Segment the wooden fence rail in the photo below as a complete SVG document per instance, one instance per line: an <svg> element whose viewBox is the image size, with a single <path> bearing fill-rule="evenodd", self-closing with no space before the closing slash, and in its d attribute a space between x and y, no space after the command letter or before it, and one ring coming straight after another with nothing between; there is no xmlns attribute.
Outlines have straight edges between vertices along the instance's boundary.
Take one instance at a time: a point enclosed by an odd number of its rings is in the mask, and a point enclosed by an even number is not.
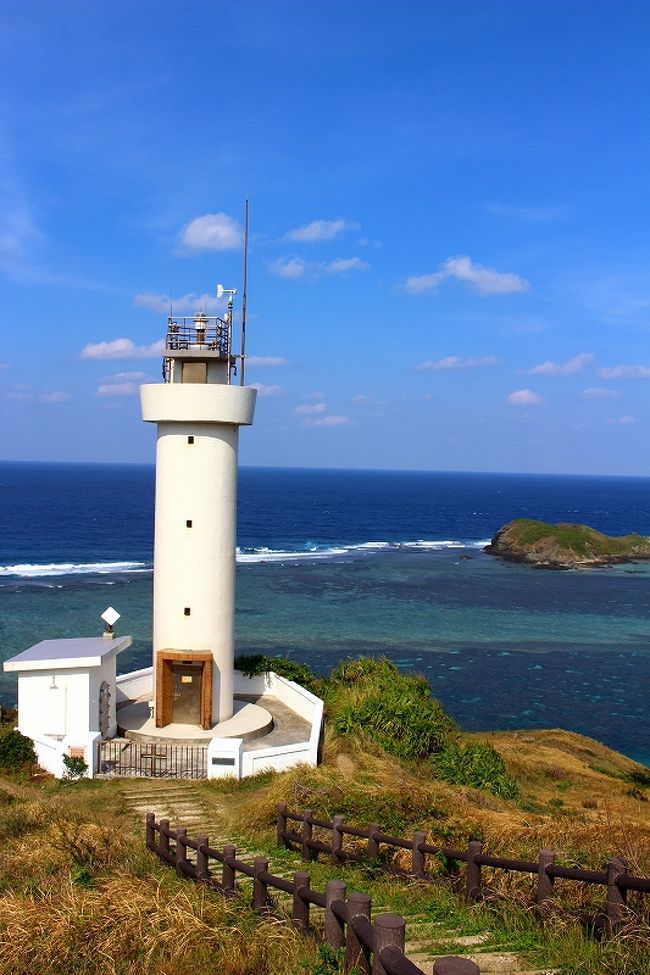
<svg viewBox="0 0 650 975"><path fill-rule="evenodd" d="M366 830L344 824L342 816L334 816L332 821L316 819L310 809L300 813L290 812L284 803L279 805L277 823L277 840L279 845L288 848L299 846L303 860L312 861L320 852L329 855L333 864L374 860L379 857L381 846L412 851L410 870L398 870L398 872L426 880L433 879L426 873L426 855L442 856L452 863L466 863L464 893L468 900L478 899L482 893L482 866L530 874L537 878L535 902L540 908L554 896L554 881L559 878L606 887L605 924L611 931L626 919L628 890L650 895L650 878L639 878L628 875L625 861L617 857L610 860L606 871L594 871L558 866L555 851L547 849L541 850L537 861L525 861L484 855L481 841L471 840L466 850L460 850L428 844L424 832L416 831L411 839L395 837L383 832L378 823L372 823ZM345 835L367 840L365 853L344 848ZM332 832L331 843L313 838L313 827ZM289 821L301 824L300 832L289 828Z"/></svg>
<svg viewBox="0 0 650 975"><path fill-rule="evenodd" d="M259 856L251 865L237 859L235 845L225 845L221 851L210 847L208 836L188 837L186 828L171 829L167 819L156 821L155 814L149 812L146 817L146 847L165 863L175 868L178 875L208 885L225 896L237 894L236 883L237 872L253 880L252 904L255 909L262 911L270 909L269 888L285 892L292 897L292 920L297 929L309 932L311 907L324 909L324 939L336 950L345 950L345 969L358 968L362 975L424 975L423 971L404 955L405 937L405 918L389 913L379 914L371 921L371 899L366 893L352 892L346 895L346 884L338 880L330 881L324 894L311 889L309 874L303 871L295 872L292 882L268 872L268 859ZM433 966L434 975L480 975L480 968L469 959L453 956L437 958ZM221 880L217 879L211 872L210 860L221 865ZM188 849L195 853L194 862L188 858Z"/></svg>

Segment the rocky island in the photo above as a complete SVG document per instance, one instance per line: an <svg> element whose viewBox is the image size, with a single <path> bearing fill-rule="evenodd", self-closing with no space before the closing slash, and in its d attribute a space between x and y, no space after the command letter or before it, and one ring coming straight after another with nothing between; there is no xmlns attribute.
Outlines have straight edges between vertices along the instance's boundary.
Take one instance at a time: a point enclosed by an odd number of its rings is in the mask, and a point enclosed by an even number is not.
<svg viewBox="0 0 650 975"><path fill-rule="evenodd" d="M604 534L586 525L562 523L550 524L534 519L514 519L499 529L494 537L484 550L490 554L546 568L563 569L592 567L650 559L650 538L637 534L614 536Z"/></svg>

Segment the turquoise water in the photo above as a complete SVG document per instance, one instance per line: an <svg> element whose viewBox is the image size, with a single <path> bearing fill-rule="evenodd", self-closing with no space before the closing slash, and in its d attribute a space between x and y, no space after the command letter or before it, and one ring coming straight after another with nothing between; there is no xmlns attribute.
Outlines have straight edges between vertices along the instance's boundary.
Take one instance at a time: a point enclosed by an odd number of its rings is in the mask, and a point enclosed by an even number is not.
<svg viewBox="0 0 650 975"><path fill-rule="evenodd" d="M595 737L650 765L650 707L647 690L650 673L650 567L630 566L578 572L545 571L499 561L482 552L482 544L507 518L506 513L589 521L614 532L634 527L649 533L650 490L647 482L637 479L545 479L468 475L389 475L349 472L244 472L240 494L240 555L237 602L237 652L286 653L326 673L343 656L385 653L405 669L424 673L450 713L470 729L562 726ZM151 468L116 468L113 481L106 469L13 465L14 493L18 484L11 526L0 544L0 656L4 659L43 638L99 633L99 615L110 603L122 614L119 629L134 635L134 648L120 657L121 671L151 662ZM7 704L16 695L13 678L1 676L0 697ZM74 508L74 525L63 528L73 493L86 499ZM113 508L131 513L111 530ZM0 464L0 492L7 487Z"/></svg>

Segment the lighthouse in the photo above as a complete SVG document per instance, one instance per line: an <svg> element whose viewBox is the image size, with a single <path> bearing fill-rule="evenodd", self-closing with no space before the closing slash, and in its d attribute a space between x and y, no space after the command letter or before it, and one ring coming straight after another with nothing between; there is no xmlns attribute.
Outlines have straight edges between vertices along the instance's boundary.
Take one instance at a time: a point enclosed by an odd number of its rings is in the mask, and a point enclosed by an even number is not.
<svg viewBox="0 0 650 975"><path fill-rule="evenodd" d="M234 381L238 364L240 382L243 377L243 352L235 356L232 349L233 301L236 292L217 287L217 297L228 296L228 308L224 318L198 313L191 318L169 317L165 342L162 382L141 386L142 420L157 424L153 600L153 632L155 725L161 729L170 724L193 725L208 730L233 716L233 683L237 480L239 428L252 425L257 391Z"/></svg>

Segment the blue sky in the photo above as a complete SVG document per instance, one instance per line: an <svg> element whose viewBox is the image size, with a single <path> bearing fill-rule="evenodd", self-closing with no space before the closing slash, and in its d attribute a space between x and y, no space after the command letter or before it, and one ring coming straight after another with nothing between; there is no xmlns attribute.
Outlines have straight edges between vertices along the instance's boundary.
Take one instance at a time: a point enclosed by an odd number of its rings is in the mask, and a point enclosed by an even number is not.
<svg viewBox="0 0 650 975"><path fill-rule="evenodd" d="M255 426L242 433L241 461L245 464L649 475L648 419L650 400L649 75L650 8L646 2L340 0L255 2L4 0L0 12L0 52L3 68L0 114L0 458L9 459L153 462L155 431L139 419L138 385L157 378L170 294L177 314L217 308L214 286L241 287L241 228L245 196L251 197L248 378L260 388Z"/></svg>

